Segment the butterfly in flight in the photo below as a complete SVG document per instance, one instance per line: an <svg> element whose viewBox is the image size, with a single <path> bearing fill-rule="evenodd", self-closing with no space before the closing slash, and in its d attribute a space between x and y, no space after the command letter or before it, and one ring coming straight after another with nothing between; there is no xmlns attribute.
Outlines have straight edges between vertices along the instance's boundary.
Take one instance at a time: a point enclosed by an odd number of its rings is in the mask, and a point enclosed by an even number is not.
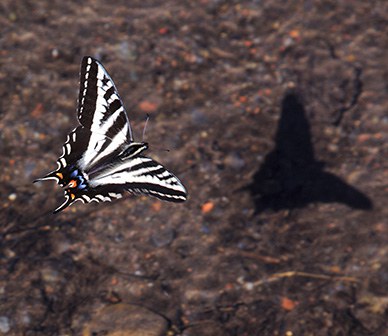
<svg viewBox="0 0 388 336"><path fill-rule="evenodd" d="M142 154L148 147L147 143L134 141L129 121L121 99L113 81L101 63L89 55L82 59L80 78L80 87L77 114L80 125L69 134L63 148L63 154L57 161L58 168L33 182L54 179L63 188L66 199L64 203L54 210L54 214L63 210L78 200L84 203L109 201L122 197L123 192L127 191L133 194L146 194L166 201L181 202L187 200L187 192L179 179L160 164L152 159Z"/></svg>

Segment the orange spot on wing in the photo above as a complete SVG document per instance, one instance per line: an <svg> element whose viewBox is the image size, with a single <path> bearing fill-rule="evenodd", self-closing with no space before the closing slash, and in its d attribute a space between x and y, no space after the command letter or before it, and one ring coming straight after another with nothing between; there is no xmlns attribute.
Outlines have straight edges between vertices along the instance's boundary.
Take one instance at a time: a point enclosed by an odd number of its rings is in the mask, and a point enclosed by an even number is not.
<svg viewBox="0 0 388 336"><path fill-rule="evenodd" d="M77 187L77 181L75 180L71 180L68 185L70 188L74 188Z"/></svg>
<svg viewBox="0 0 388 336"><path fill-rule="evenodd" d="M72 201L73 199L74 201L75 196L76 195L71 193L70 196Z"/></svg>
<svg viewBox="0 0 388 336"><path fill-rule="evenodd" d="M57 176L61 179L63 179L63 174L61 173L56 173Z"/></svg>

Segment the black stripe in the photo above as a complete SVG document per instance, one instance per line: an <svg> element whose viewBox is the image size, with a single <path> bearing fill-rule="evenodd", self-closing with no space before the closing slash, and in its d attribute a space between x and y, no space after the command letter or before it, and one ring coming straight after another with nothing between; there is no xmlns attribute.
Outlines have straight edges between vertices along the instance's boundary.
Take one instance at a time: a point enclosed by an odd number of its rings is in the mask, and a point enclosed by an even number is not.
<svg viewBox="0 0 388 336"><path fill-rule="evenodd" d="M79 102L78 116L81 124L86 128L90 128L92 123L94 113L96 108L97 92L97 78L98 66L96 62L92 60L89 71L88 70L89 76L87 80L85 79L88 57L85 57L82 62L81 69L80 83ZM85 96L83 93L85 89L85 83L87 83ZM80 113L81 107L83 107L81 115ZM83 106L81 104L82 100L84 100Z"/></svg>
<svg viewBox="0 0 388 336"><path fill-rule="evenodd" d="M108 101L111 96L115 93L115 89L114 86L111 86L106 92L104 95L104 99Z"/></svg>
<svg viewBox="0 0 388 336"><path fill-rule="evenodd" d="M162 199L171 201L180 202L185 201L182 199L177 199L163 195L153 194L152 191L158 192L163 194L172 196L173 195L186 197L186 193L182 191L178 191L174 189L170 189L170 188L155 184L145 183L130 183L125 185L126 189L128 189L128 191L139 189L143 192L151 194L156 197Z"/></svg>
<svg viewBox="0 0 388 336"><path fill-rule="evenodd" d="M97 157L100 153L101 153L110 145L111 141L107 140L106 139L100 149L99 153L96 154ZM96 145L97 147L98 142ZM94 160L93 158L92 163ZM100 158L99 160L101 160Z"/></svg>
<svg viewBox="0 0 388 336"><path fill-rule="evenodd" d="M130 168L127 168L120 170L114 172L113 175L123 172L130 171L134 172L137 170L144 168L148 168L155 167L158 165L160 165L156 162L151 160L149 161L144 161L139 164L136 165ZM145 172L144 174L146 174Z"/></svg>
<svg viewBox="0 0 388 336"><path fill-rule="evenodd" d="M118 133L122 131L124 127L127 123L127 120L125 115L125 111L123 109L119 115L118 117L112 125L107 131L105 135L109 138L112 139Z"/></svg>
<svg viewBox="0 0 388 336"><path fill-rule="evenodd" d="M140 163L136 165L131 168L131 171L135 171L144 168L148 168L155 167L159 165L160 164L155 161L152 160L148 161L143 161Z"/></svg>
<svg viewBox="0 0 388 336"><path fill-rule="evenodd" d="M104 113L104 114L101 120L101 124L105 122L117 109L117 107L112 113L111 109L111 105L118 99L114 100L110 106L109 104L107 111L109 113ZM106 101L106 105L108 105L108 99L115 93L115 89L112 82L112 87L109 88L103 96ZM117 96L119 95L116 92ZM120 101L120 105L121 107L121 103Z"/></svg>
<svg viewBox="0 0 388 336"><path fill-rule="evenodd" d="M74 165L81 158L88 146L90 138L91 133L89 129L84 128L83 126L79 126L69 134L69 141L66 141L64 145L69 144L71 148L70 152L66 152L63 157L66 161L68 165ZM73 136L74 132L76 135L76 139L74 143Z"/></svg>
<svg viewBox="0 0 388 336"><path fill-rule="evenodd" d="M134 142L130 143L123 153L122 156L123 159L132 158L136 156L139 156L140 153L144 151L148 148L148 144L144 143L137 143ZM128 138L128 133L127 136Z"/></svg>
<svg viewBox="0 0 388 336"><path fill-rule="evenodd" d="M148 171L142 174L141 176L145 176L150 175L159 177L157 178L161 180L164 178L157 175L161 174L166 171L166 169L162 167L156 170Z"/></svg>
<svg viewBox="0 0 388 336"><path fill-rule="evenodd" d="M158 176L158 180L159 179L162 181L167 180L174 177L177 178L174 175L169 172L169 175L165 176ZM178 183L174 181L170 182L171 185L177 185ZM165 171L167 171L166 169Z"/></svg>
<svg viewBox="0 0 388 336"><path fill-rule="evenodd" d="M110 115L117 111L122 105L119 99L114 100L108 107L108 109L109 115Z"/></svg>

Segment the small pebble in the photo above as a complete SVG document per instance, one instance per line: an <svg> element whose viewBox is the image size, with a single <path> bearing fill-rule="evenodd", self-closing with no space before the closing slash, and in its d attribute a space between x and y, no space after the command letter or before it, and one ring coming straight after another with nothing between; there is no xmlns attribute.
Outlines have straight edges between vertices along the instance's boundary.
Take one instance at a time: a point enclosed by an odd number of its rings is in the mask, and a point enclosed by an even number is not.
<svg viewBox="0 0 388 336"><path fill-rule="evenodd" d="M116 233L114 236L114 241L117 243L121 243L124 239L124 235L121 233Z"/></svg>
<svg viewBox="0 0 388 336"><path fill-rule="evenodd" d="M54 48L51 52L53 58L55 59L59 57L59 50L56 48Z"/></svg>
<svg viewBox="0 0 388 336"><path fill-rule="evenodd" d="M248 251L252 251L256 249L257 245L257 244L256 240L251 237L247 236L245 236L240 239L237 245L238 248L242 250Z"/></svg>
<svg viewBox="0 0 388 336"><path fill-rule="evenodd" d="M191 110L191 116L192 120L195 124L202 125L207 123L208 121L208 119L205 112L203 110L196 108L195 108Z"/></svg>
<svg viewBox="0 0 388 336"><path fill-rule="evenodd" d="M201 208L202 213L207 213L211 212L214 208L214 203L210 201L209 201L205 203L204 203Z"/></svg>
<svg viewBox="0 0 388 336"><path fill-rule="evenodd" d="M134 61L138 56L138 54L134 45L130 44L126 41L124 41L117 46L117 50L122 59Z"/></svg>
<svg viewBox="0 0 388 336"><path fill-rule="evenodd" d="M32 162L27 162L25 165L24 169L26 177L30 177L34 170L36 166L36 164Z"/></svg>
<svg viewBox="0 0 388 336"><path fill-rule="evenodd" d="M165 246L169 244L174 240L176 235L174 230L169 228L166 229L162 230L161 230L156 233L153 235L152 235L151 239L153 243L156 247L161 247Z"/></svg>
<svg viewBox="0 0 388 336"><path fill-rule="evenodd" d="M9 332L10 330L10 323L8 317L4 316L0 316L0 332L5 333Z"/></svg>
<svg viewBox="0 0 388 336"><path fill-rule="evenodd" d="M201 232L205 234L210 234L211 232L210 227L208 225L204 224L201 226Z"/></svg>
<svg viewBox="0 0 388 336"><path fill-rule="evenodd" d="M23 311L20 316L20 321L25 325L29 325L32 321L31 322L31 317L27 311Z"/></svg>
<svg viewBox="0 0 388 336"><path fill-rule="evenodd" d="M57 270L54 269L49 267L44 267L46 268L41 269L41 276L44 281L50 283L55 283L61 280L60 276Z"/></svg>
<svg viewBox="0 0 388 336"><path fill-rule="evenodd" d="M8 197L9 201L15 201L17 197L18 196L14 193L11 193Z"/></svg>
<svg viewBox="0 0 388 336"><path fill-rule="evenodd" d="M254 284L252 282L248 282L244 284L244 289L247 289L245 290L250 291L254 289Z"/></svg>
<svg viewBox="0 0 388 336"><path fill-rule="evenodd" d="M241 170L245 165L245 160L237 153L231 153L227 155L224 161L225 165L235 170Z"/></svg>
<svg viewBox="0 0 388 336"><path fill-rule="evenodd" d="M293 40L291 37L287 37L283 42L283 46L286 48L290 47L295 44L294 38Z"/></svg>

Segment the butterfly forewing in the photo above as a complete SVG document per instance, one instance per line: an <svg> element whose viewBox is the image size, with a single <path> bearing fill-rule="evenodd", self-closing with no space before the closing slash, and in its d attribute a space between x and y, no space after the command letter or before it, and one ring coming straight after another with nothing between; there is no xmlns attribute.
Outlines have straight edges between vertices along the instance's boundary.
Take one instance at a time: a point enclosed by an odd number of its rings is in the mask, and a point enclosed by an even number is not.
<svg viewBox="0 0 388 336"><path fill-rule="evenodd" d="M84 57L81 64L80 87L77 116L81 125L69 134L63 148L63 154L58 160L58 169L37 180L54 179L65 189L66 201L53 212L61 211L78 200L88 203L94 201L100 202L120 198L124 191L136 194L145 194L157 197L163 200L175 202L181 202L187 199L186 190L178 178L167 170L160 163L140 154L148 148L147 143L134 142L129 121L118 92L113 81L101 63L91 57Z"/></svg>
<svg viewBox="0 0 388 336"><path fill-rule="evenodd" d="M79 121L85 128L90 129L91 133L89 144L80 163L84 169L90 168L101 160L110 156L117 156L125 147L129 143L133 141L132 134L129 122L121 100L113 81L105 69L102 64L90 57L84 57L81 67L80 86L78 109L78 117Z"/></svg>

